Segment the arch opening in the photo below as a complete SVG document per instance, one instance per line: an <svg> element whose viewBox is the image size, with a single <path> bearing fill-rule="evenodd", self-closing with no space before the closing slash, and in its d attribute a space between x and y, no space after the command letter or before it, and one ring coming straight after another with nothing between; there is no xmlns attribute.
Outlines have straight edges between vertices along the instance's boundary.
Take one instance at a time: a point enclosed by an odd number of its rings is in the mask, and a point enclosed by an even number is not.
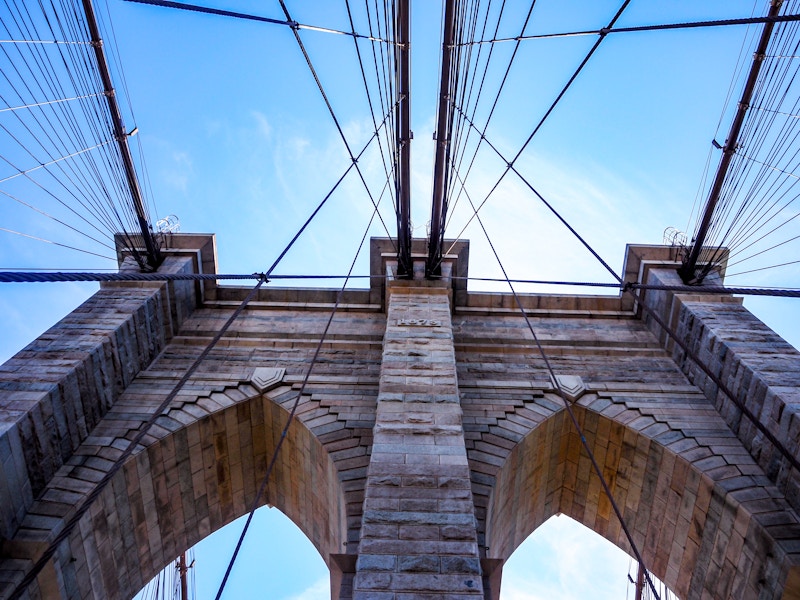
<svg viewBox="0 0 800 600"><path fill-rule="evenodd" d="M731 433L726 449L751 474L734 478L737 485L750 481L750 487L733 487L728 468L719 469L719 459L707 460L708 452L693 461L688 459L693 455L645 435L640 431L577 403L574 411L648 569L681 598L780 598L793 560L791 549L784 547L780 537L772 535L767 513L791 519L793 513L774 489L771 497L752 458L736 453L731 445L738 443ZM573 425L562 408L535 427L511 450L496 475L485 524L487 557L506 561L527 537L552 516L563 513L630 554L630 546L586 454ZM762 494L758 502L753 502L752 492Z"/></svg>
<svg viewBox="0 0 800 600"><path fill-rule="evenodd" d="M504 564L500 600L543 600L549 598L559 598L566 600L590 597L599 600L616 600L635 597L636 581L638 566L634 559L618 547L568 516L556 514L552 516L521 543ZM655 584L662 600L677 600L676 596L667 590L663 583L656 579Z"/></svg>
<svg viewBox="0 0 800 600"><path fill-rule="evenodd" d="M224 597L233 598L257 597L267 591L269 597L280 598L297 597L322 600L330 598L330 575L325 561L305 534L285 515L275 507L263 506L256 510L251 526L225 588ZM189 561L191 571L188 578L189 600L204 600L214 598L229 562L247 517L243 515L202 540L191 549L192 555ZM149 584L135 596L133 600L145 600L179 597L171 595L153 595L150 591L155 587ZM176 568L171 562L158 577L165 573L164 582L174 580Z"/></svg>
<svg viewBox="0 0 800 600"><path fill-rule="evenodd" d="M162 436L129 459L109 484L69 538L69 548L63 548L55 557L61 581L80 590L80 597L131 598L178 555L249 512L289 413L280 402L294 397L290 387L284 385L264 395L255 394L171 432L162 431ZM324 447L298 418L292 421L260 505L274 506L315 549L318 556L330 566L331 555L340 552L347 533L344 496L336 467ZM251 530L245 543L259 543Z"/></svg>

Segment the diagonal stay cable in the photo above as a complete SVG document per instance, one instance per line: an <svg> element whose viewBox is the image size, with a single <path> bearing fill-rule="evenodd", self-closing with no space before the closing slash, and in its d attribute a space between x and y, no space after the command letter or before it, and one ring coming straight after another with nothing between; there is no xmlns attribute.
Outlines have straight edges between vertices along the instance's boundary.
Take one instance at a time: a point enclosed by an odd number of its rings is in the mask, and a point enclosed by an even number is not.
<svg viewBox="0 0 800 600"><path fill-rule="evenodd" d="M344 144L351 161L355 167L370 200L377 210L377 204L360 168L357 163L358 159L354 156L340 123L331 104L316 70L306 49L299 34L299 29L296 25L292 25L291 28L296 41L302 53L325 104L339 134ZM377 215L381 223L396 252L397 248L387 227L379 211ZM285 0L278 0L279 3L288 21L294 23L284 1Z"/></svg>
<svg viewBox="0 0 800 600"><path fill-rule="evenodd" d="M261 499L265 492L283 444L289 429L294 420L300 401L304 394L312 371L317 361L331 325L336 314L348 282L352 275L357 259L360 254L375 216L379 214L377 205L368 222L344 282L338 292L336 299L306 372L285 424L281 431L280 437L274 449L263 478L252 504L247 518L214 600L220 600L232 570Z"/></svg>
<svg viewBox="0 0 800 600"><path fill-rule="evenodd" d="M360 152L352 161L345 171L307 219L288 244L276 259L267 272L265 276L269 277L286 254L291 248L306 228L322 208L327 201L353 168L357 166L357 162L374 140L378 137L380 128L382 128L394 110L394 106L392 106L382 121L378 128L372 135Z"/></svg>
<svg viewBox="0 0 800 600"><path fill-rule="evenodd" d="M126 0L126 1L163 7L179 9L189 11L256 21L271 24L287 26L294 28L352 37L356 39L361 39L388 44L392 41L367 35L324 27L299 23L288 17L284 20L207 7L168 0Z"/></svg>
<svg viewBox="0 0 800 600"><path fill-rule="evenodd" d="M513 161L509 162L496 146L485 136L469 118L465 114L465 119L471 128L475 129L487 144L508 166L506 173L510 170L514 172L520 179L556 217L587 249L615 279L620 280L619 276L608 264L577 231L558 212L541 194L519 171L513 164ZM470 200L474 211L473 215L455 239L459 239L466 229L469 224L475 217L479 218L478 214L489 199L488 194L477 208L474 205ZM464 181L459 177L462 186L464 186ZM456 107L458 111L463 113L460 108ZM452 247L447 252L451 251Z"/></svg>
<svg viewBox="0 0 800 600"><path fill-rule="evenodd" d="M80 150L71 153L27 169L23 170L18 169L18 172L12 175L7 176L0 180L0 184L20 176L27 176L31 173L40 169L48 167L59 162L78 156L82 154L107 145L112 143L115 140L107 140L102 142ZM6 159L4 159L7 163L14 165Z"/></svg>
<svg viewBox="0 0 800 600"><path fill-rule="evenodd" d="M76 96L27 104L13 107L0 108L0 113L5 112L21 110L67 102L100 96L103 93L95 93L93 94L88 94L80 96Z"/></svg>
<svg viewBox="0 0 800 600"><path fill-rule="evenodd" d="M507 166L499 178L479 206L478 211L484 205L496 190L509 171L514 170L514 165L519 158L572 85L601 44L629 4L632 0L625 0L605 29L599 30L597 39L572 75L548 108L522 146L511 161L505 160ZM470 218L456 239L458 239L477 214L477 210ZM482 141L486 138L469 119L465 119L480 133ZM466 118L465 114L459 107L454 105L457 110Z"/></svg>
<svg viewBox="0 0 800 600"><path fill-rule="evenodd" d="M638 304L710 379L731 401L743 414L787 460L796 471L800 474L800 460L793 455L746 406L741 400L737 398L725 383L716 375L675 331L669 327L657 313L644 302L635 284L626 283L593 248L515 168L510 167L520 178L589 251L614 278L622 288L622 292L630 294ZM480 223L478 212L482 205L475 209L473 204L474 213L472 218L477 217ZM490 146L499 154L498 150L487 140ZM755 271L738 272L737 275Z"/></svg>
<svg viewBox="0 0 800 600"><path fill-rule="evenodd" d="M266 278L262 276L239 306L232 314L148 419L102 478L95 485L62 528L52 539L43 553L35 562L33 567L16 586L9 597L9 600L15 600L21 597L55 553L58 546L66 540L93 503L105 489L108 484L142 441L150 429L169 406L203 361L213 349L235 320L244 310L248 304L256 295Z"/></svg>
<svg viewBox="0 0 800 600"><path fill-rule="evenodd" d="M586 438L583 430L573 410L570 402L563 390L554 370L517 293L507 274L506 270L478 213L475 211L478 222L494 255L518 307L534 340L536 346L549 374L556 391L562 400L565 408L596 473L637 561L644 567L645 563L629 529L600 466ZM661 600L648 570L645 566L644 573L650 588L656 600ZM465 194L474 211L474 205L469 195Z"/></svg>
<svg viewBox="0 0 800 600"><path fill-rule="evenodd" d="M746 274L777 268L796 264L800 264L800 260L793 260L795 261L786 262L778 264L757 268L752 269L731 274L726 274L727 278L735 276L740 276Z"/></svg>

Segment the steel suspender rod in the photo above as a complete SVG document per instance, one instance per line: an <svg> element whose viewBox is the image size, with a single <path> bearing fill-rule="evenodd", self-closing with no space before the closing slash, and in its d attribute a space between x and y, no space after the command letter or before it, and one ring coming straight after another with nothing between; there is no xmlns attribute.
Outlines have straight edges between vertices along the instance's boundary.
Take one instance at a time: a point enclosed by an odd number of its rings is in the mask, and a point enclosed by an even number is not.
<svg viewBox="0 0 800 600"><path fill-rule="evenodd" d="M413 265L411 257L412 238L410 204L410 145L411 139L410 116L410 0L400 0L397 5L395 24L395 69L397 81L397 94L395 130L397 150L397 160L395 180L398 211L398 278L413 278Z"/></svg>
<svg viewBox="0 0 800 600"><path fill-rule="evenodd" d="M432 212L426 269L426 277L435 277L439 274L442 252L442 242L444 223L444 200L446 193L446 185L448 154L451 133L452 111L450 106L451 66L454 40L455 20L455 0L445 0L444 33L443 38L439 100L437 118L435 162L434 166Z"/></svg>

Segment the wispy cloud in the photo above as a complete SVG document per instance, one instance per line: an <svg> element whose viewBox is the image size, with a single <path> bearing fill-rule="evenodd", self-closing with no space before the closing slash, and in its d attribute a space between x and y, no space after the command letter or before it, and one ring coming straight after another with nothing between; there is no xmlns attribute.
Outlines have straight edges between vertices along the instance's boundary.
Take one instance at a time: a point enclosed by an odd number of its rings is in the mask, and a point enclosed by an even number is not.
<svg viewBox="0 0 800 600"><path fill-rule="evenodd" d="M156 181L168 189L179 192L183 195L187 194L195 176L194 169L194 162L190 153L182 148L177 148L169 141L157 138L149 137L146 142L151 155L148 160L150 171L160 182Z"/></svg>
<svg viewBox="0 0 800 600"><path fill-rule="evenodd" d="M298 594L287 597L284 600L330 600L330 583L328 579L320 579Z"/></svg>
<svg viewBox="0 0 800 600"><path fill-rule="evenodd" d="M187 192L190 177L192 173L192 162L188 153L184 152L173 152L171 157L172 159L171 164L167 170L163 172L164 179L170 186L177 189L183 193Z"/></svg>
<svg viewBox="0 0 800 600"><path fill-rule="evenodd" d="M264 140L270 141L272 134L272 127L266 115L259 111L253 110L251 114L256 123L256 131L266 139Z"/></svg>
<svg viewBox="0 0 800 600"><path fill-rule="evenodd" d="M552 518L535 531L515 552L506 563L501 591L501 600L569 600L590 597L596 600L618 600L625 597L628 585L627 576L631 562L630 557L611 543L566 516Z"/></svg>

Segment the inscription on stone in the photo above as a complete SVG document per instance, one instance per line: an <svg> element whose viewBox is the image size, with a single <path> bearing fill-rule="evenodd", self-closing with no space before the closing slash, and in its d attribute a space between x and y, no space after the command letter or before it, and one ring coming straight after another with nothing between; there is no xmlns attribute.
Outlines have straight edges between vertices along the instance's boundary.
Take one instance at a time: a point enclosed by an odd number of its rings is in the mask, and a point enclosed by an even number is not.
<svg viewBox="0 0 800 600"><path fill-rule="evenodd" d="M432 327L441 327L442 325L441 321L433 319L398 319L397 324L399 326L409 326Z"/></svg>

